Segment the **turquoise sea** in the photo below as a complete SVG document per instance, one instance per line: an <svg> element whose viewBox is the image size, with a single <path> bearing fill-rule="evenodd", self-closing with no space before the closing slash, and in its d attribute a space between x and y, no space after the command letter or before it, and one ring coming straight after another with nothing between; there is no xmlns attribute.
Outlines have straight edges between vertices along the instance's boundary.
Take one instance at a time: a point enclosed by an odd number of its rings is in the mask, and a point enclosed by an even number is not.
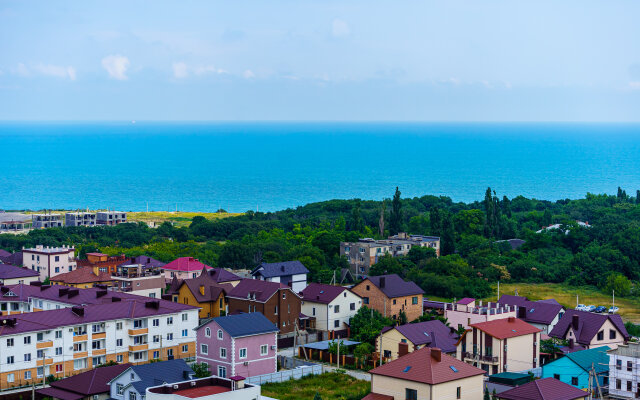
<svg viewBox="0 0 640 400"><path fill-rule="evenodd" d="M640 124L523 124L369 123L168 123L161 122L113 123L9 123L0 123L0 209L85 208L110 208L122 210L161 210L214 211L219 208L237 212L249 210L272 211L318 201L339 198L380 199L391 196L398 185L403 196L446 195L461 201L481 200L488 185L500 195L520 195L551 200L583 197L587 193L614 193L621 185L630 195L640 188Z"/></svg>

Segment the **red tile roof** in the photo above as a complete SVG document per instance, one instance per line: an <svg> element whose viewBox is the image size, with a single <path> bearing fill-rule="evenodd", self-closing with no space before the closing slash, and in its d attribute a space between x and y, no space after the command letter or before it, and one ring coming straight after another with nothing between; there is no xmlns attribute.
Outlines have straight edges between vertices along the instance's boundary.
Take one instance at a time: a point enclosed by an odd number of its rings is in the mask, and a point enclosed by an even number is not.
<svg viewBox="0 0 640 400"><path fill-rule="evenodd" d="M371 374L424 383L433 385L479 375L483 375L484 371L448 355L441 353L440 349L424 347L374 369L370 371ZM441 361L437 361L431 354L439 350L440 352Z"/></svg>
<svg viewBox="0 0 640 400"><path fill-rule="evenodd" d="M73 271L61 274L55 276L50 279L53 282L62 282L66 284L78 284L89 283L108 282L112 280L111 275L107 272L100 272L97 276L91 267L80 267Z"/></svg>
<svg viewBox="0 0 640 400"><path fill-rule="evenodd" d="M377 393L372 392L368 394L368 395L361 399L362 400L394 400L394 398L393 396L385 395Z"/></svg>
<svg viewBox="0 0 640 400"><path fill-rule="evenodd" d="M163 267L165 270L180 271L186 272L199 271L204 268L208 269L213 268L203 263L192 257L181 257L167 264Z"/></svg>
<svg viewBox="0 0 640 400"><path fill-rule="evenodd" d="M586 398L589 394L584 391L553 378L545 378L530 382L515 388L503 392L497 395L498 399L513 400L572 400Z"/></svg>
<svg viewBox="0 0 640 400"><path fill-rule="evenodd" d="M541 330L520 319L512 317L473 324L469 325L478 329L498 339L502 339L521 336L540 332Z"/></svg>

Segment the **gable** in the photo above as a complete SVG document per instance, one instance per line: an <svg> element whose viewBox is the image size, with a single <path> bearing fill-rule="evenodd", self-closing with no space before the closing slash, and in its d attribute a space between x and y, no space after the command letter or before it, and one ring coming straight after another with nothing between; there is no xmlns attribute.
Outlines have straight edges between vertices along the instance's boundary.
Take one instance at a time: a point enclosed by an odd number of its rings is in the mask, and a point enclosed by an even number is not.
<svg viewBox="0 0 640 400"><path fill-rule="evenodd" d="M350 303L356 303L356 312L358 308L358 303L361 299L361 297L347 289L345 290L333 299L329 304L333 305L337 304L341 306L349 306ZM347 293L346 297L345 298L344 293Z"/></svg>
<svg viewBox="0 0 640 400"><path fill-rule="evenodd" d="M387 299L389 298L375 285L367 278L363 281L351 289L356 294L361 297L369 297L369 298L382 296ZM365 289L368 284L370 291Z"/></svg>

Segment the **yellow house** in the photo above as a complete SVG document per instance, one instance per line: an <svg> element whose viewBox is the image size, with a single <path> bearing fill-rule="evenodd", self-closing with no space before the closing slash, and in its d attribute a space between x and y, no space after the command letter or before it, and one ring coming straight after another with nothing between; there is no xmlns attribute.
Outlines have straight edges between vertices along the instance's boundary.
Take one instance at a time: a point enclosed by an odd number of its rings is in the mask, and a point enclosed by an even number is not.
<svg viewBox="0 0 640 400"><path fill-rule="evenodd" d="M219 284L201 279L194 279L184 280L173 297L174 301L184 304L200 307L199 318L209 318L218 317L226 314L227 308L226 294L234 287L229 284Z"/></svg>
<svg viewBox="0 0 640 400"><path fill-rule="evenodd" d="M425 347L371 370L371 392L361 400L391 400L395 399L434 400L483 400L484 372L482 370L442 353L440 349Z"/></svg>
<svg viewBox="0 0 640 400"><path fill-rule="evenodd" d="M91 288L98 284L110 286L112 285L113 281L110 273L97 271L97 267L80 267L75 270L65 273L57 275L50 279L51 285L64 285L77 288Z"/></svg>
<svg viewBox="0 0 640 400"><path fill-rule="evenodd" d="M381 335L376 339L376 351L380 351L381 346L383 357L387 360L394 360L406 354L424 347L436 347L441 349L444 353L456 356L456 347L460 337L454 329L447 326L439 320L432 320L418 323L401 325L392 327L386 327L381 331Z"/></svg>

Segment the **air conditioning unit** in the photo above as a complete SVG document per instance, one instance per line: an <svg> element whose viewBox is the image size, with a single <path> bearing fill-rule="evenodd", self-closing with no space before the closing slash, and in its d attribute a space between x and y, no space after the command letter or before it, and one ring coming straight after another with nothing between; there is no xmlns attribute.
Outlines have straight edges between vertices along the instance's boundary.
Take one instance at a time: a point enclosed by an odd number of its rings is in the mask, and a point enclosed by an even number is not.
<svg viewBox="0 0 640 400"><path fill-rule="evenodd" d="M538 360L539 359L535 358L533 360L536 364Z"/></svg>
<svg viewBox="0 0 640 400"><path fill-rule="evenodd" d="M274 350L278 349L277 348L277 346L275 345L271 345L271 349Z"/></svg>
<svg viewBox="0 0 640 400"><path fill-rule="evenodd" d="M173 385L173 388L174 390L179 388L179 386L177 385Z"/></svg>
<svg viewBox="0 0 640 400"><path fill-rule="evenodd" d="M195 381L191 381L193 382L190 382L190 386L196 386L196 382Z"/></svg>
<svg viewBox="0 0 640 400"><path fill-rule="evenodd" d="M105 327L105 323L104 322L100 324L101 327Z"/></svg>
<svg viewBox="0 0 640 400"><path fill-rule="evenodd" d="M69 332L73 332L73 328L69 328Z"/></svg>
<svg viewBox="0 0 640 400"><path fill-rule="evenodd" d="M74 349L73 346L70 346L69 349L70 351Z"/></svg>
<svg viewBox="0 0 640 400"><path fill-rule="evenodd" d="M250 364L248 363L250 362L247 361L243 362L243 364L244 366L248 366Z"/></svg>

